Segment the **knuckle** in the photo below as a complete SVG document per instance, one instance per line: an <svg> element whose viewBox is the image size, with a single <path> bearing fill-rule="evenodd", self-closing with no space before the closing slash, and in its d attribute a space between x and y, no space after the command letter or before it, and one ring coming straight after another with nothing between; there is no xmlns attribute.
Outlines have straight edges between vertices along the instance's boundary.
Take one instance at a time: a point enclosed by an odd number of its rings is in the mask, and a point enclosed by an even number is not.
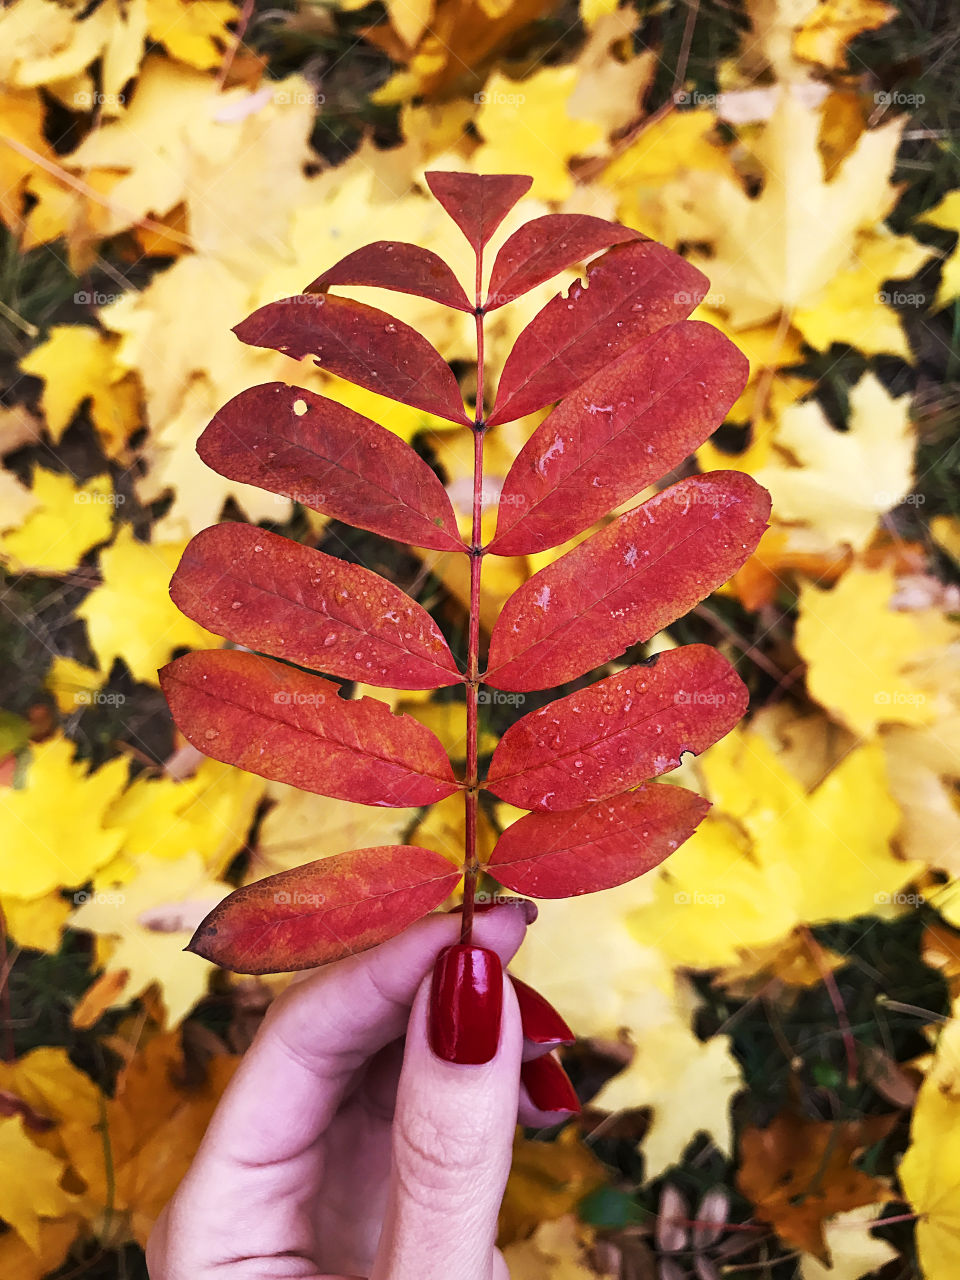
<svg viewBox="0 0 960 1280"><path fill-rule="evenodd" d="M396 1146L396 1164L397 1172L408 1192L414 1198L423 1193L431 1197L430 1204L436 1206L438 1196L442 1196L449 1207L454 1208L458 1201L468 1201L475 1193L477 1179L490 1163L489 1145L483 1130L476 1117L458 1118L454 1128L448 1118L441 1119L420 1108L406 1109L396 1119L398 1142Z"/></svg>

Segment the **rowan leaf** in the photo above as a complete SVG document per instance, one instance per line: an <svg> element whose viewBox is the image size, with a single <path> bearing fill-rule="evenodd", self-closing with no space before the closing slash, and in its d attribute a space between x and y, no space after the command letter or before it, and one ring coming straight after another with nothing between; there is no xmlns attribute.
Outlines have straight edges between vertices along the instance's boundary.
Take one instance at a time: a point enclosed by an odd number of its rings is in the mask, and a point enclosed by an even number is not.
<svg viewBox="0 0 960 1280"><path fill-rule="evenodd" d="M502 834L486 867L502 885L519 893L539 898L569 897L608 889L633 879L659 864L691 835L710 807L708 802L695 793L675 786L651 784L611 799L585 805L563 813L531 813L515 822Z"/></svg>
<svg viewBox="0 0 960 1280"><path fill-rule="evenodd" d="M683 752L699 753L730 731L746 712L749 696L745 686L725 658L710 646L695 644L659 654L651 665L636 666L558 700L521 718L508 728L494 751L485 787L518 808L563 811L613 796L679 766Z"/></svg>
<svg viewBox="0 0 960 1280"><path fill-rule="evenodd" d="M460 424L468 421L455 375L433 346L415 329L383 311L352 300L328 294L303 293L264 305L233 329L238 338L249 345L277 350L296 359L311 355L318 366L367 389Z"/></svg>
<svg viewBox="0 0 960 1280"><path fill-rule="evenodd" d="M586 214L548 214L524 224L507 239L497 254L491 273L484 309L489 312L499 308L551 278L562 270L614 245L639 238L637 232L618 223Z"/></svg>
<svg viewBox="0 0 960 1280"><path fill-rule="evenodd" d="M482 175L467 173L431 171L424 175L430 191L464 234L473 249L479 252L491 237L506 215L530 188L533 180L529 176L504 174Z"/></svg>
<svg viewBox="0 0 960 1280"><path fill-rule="evenodd" d="M171 598L188 617L238 645L351 680L398 689L427 689L459 683L462 679L443 635L431 616L404 592L376 573L248 524L225 523L203 530L189 542L170 586Z"/></svg>
<svg viewBox="0 0 960 1280"><path fill-rule="evenodd" d="M748 364L737 348L718 330L699 321L684 321L667 327L605 367L563 400L534 432L512 465L501 491L496 537L486 550L499 555L531 554L562 543L681 462L719 425L747 382Z"/></svg>
<svg viewBox="0 0 960 1280"><path fill-rule="evenodd" d="M198 441L197 450L204 463L226 477L270 490L344 522L395 539L438 550L464 550L453 508L438 477L404 441L364 416L322 396L281 383L269 383L244 390L217 413Z"/></svg>
<svg viewBox="0 0 960 1280"><path fill-rule="evenodd" d="M340 697L336 683L243 651L203 651L185 655L162 669L159 679L177 725L193 745L214 758L270 779L336 798L389 807L429 804L458 789L447 755L434 735L410 716L394 717L387 706L371 698L349 701Z"/></svg>
<svg viewBox="0 0 960 1280"><path fill-rule="evenodd" d="M405 242L382 240L364 246L347 255L306 287L305 293L325 292L331 286L342 285L367 286L407 293L429 299L458 310L472 312L473 307L457 278L446 262L431 250Z"/></svg>
<svg viewBox="0 0 960 1280"><path fill-rule="evenodd" d="M519 336L503 367L493 412L487 417L488 426L510 421L558 401L621 354L663 326L684 319L705 296L709 282L703 274L672 251L650 240L616 246L587 267L586 284L576 280L567 291L552 298Z"/></svg>
<svg viewBox="0 0 960 1280"><path fill-rule="evenodd" d="M769 495L749 477L739 472L714 472L680 481L624 515L528 579L506 603L492 632L485 681L502 690L529 690L555 686L620 655L630 645L644 641L676 619L722 584L755 549L770 511Z"/></svg>
<svg viewBox="0 0 960 1280"><path fill-rule="evenodd" d="M353 850L285 871L236 890L202 922L188 949L236 972L253 974L296 970L323 964L380 944L438 906L454 890L460 871L439 853L417 847L400 845Z"/></svg>

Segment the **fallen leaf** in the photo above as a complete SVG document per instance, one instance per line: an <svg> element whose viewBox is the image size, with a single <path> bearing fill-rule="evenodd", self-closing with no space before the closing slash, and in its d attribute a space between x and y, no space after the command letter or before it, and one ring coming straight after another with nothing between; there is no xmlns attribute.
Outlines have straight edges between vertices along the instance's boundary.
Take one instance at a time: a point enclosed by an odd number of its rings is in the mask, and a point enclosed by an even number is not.
<svg viewBox="0 0 960 1280"><path fill-rule="evenodd" d="M95 546L109 540L117 500L110 475L97 476L82 484L76 484L70 475L47 471L39 467L34 471L30 493L35 503L20 526L0 535L0 557L15 573L62 574L76 568L83 557Z"/></svg>

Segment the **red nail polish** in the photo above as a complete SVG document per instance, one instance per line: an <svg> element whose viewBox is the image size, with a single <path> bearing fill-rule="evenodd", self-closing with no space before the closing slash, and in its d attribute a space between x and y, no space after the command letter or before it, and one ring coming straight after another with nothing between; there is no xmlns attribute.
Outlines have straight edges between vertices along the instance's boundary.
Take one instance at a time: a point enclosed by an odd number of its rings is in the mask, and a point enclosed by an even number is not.
<svg viewBox="0 0 960 1280"><path fill-rule="evenodd" d="M440 952L434 968L431 992L429 1027L430 1044L435 1054L445 1061L461 1064L479 1064L487 1062L495 1055L499 1042L502 1007L502 966L498 955L493 951L473 945L456 944Z"/></svg>
<svg viewBox="0 0 960 1280"><path fill-rule="evenodd" d="M556 1057L550 1054L524 1063L521 1069L521 1079L534 1106L543 1111L577 1113L581 1107L572 1083Z"/></svg>
<svg viewBox="0 0 960 1280"><path fill-rule="evenodd" d="M576 1037L557 1010L538 992L532 987L511 975L511 979L517 996L524 1038L536 1044L553 1046L573 1043Z"/></svg>

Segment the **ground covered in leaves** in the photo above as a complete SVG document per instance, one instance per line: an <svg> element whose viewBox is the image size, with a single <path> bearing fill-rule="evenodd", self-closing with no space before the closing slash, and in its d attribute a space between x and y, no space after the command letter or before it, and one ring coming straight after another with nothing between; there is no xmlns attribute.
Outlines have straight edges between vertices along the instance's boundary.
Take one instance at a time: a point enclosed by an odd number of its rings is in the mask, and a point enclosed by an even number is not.
<svg viewBox="0 0 960 1280"><path fill-rule="evenodd" d="M731 335L751 359L751 382L724 425L685 468L740 467L772 491L775 523L736 580L629 659L697 639L719 645L751 686L751 716L681 774L714 803L697 834L658 871L628 886L574 901L546 903L515 968L561 1008L582 1039L564 1059L587 1107L560 1132L519 1135L501 1233L515 1280L930 1277L960 1272L960 1118L960 808L960 445L960 160L953 109L960 56L948 0L707 0L616 5L616 0L401 0L233 5L232 0L15 0L0 12L0 707L0 895L6 938L0 985L0 1274L5 1279L143 1277L142 1242L186 1166L218 1096L281 981L231 978L181 949L198 921L231 887L330 853L410 839L460 859L463 815L456 796L426 812L373 809L290 791L200 757L176 738L157 686L157 667L182 650L218 642L172 606L166 586L187 538L223 515L251 520L375 569L414 594L462 655L466 604L462 557L412 553L216 475L198 462L193 444L214 410L245 387L277 378L324 390L414 442L467 516L472 468L471 433L235 341L230 328L259 304L297 292L344 253L383 236L430 245L468 275L467 247L424 189L425 168L532 173L535 184L500 234L549 209L612 216L686 254L713 282L699 315ZM388 307L424 331L456 369L473 361L472 319L392 296ZM393 696L463 757L463 704L446 692ZM489 628L507 595L559 552L486 563L482 615ZM520 329L557 287L551 283L491 320L487 361L495 377ZM539 415L490 434L485 498L492 514L502 477ZM489 693L481 711L484 755L513 720L550 696ZM501 803L484 813L483 847L517 815Z"/></svg>

